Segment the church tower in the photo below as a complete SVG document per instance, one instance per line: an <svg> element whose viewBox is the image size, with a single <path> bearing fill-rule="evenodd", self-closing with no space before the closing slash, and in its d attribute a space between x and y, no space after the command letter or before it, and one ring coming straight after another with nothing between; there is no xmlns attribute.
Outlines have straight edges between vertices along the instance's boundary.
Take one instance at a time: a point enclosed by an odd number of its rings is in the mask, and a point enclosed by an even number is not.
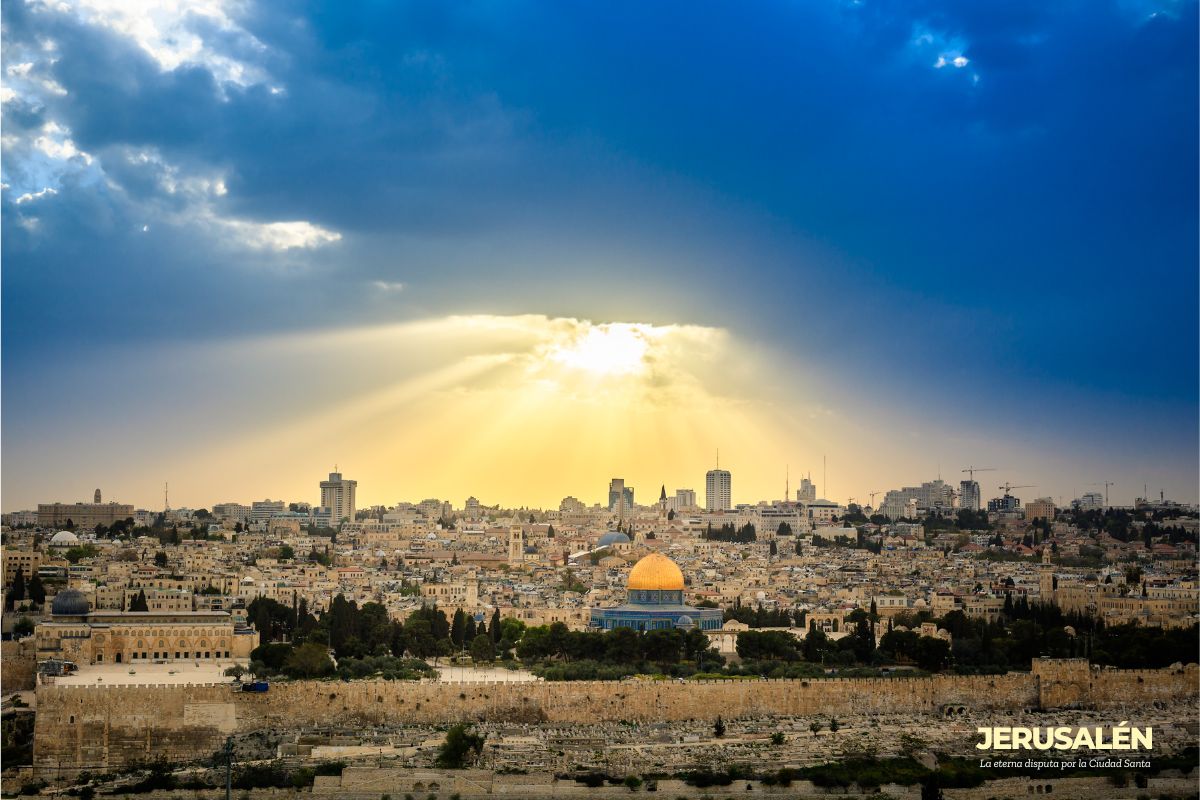
<svg viewBox="0 0 1200 800"><path fill-rule="evenodd" d="M1043 545L1041 563L1039 567L1039 578L1041 602L1046 603L1052 603L1054 600L1055 586L1055 579L1051 562L1051 548L1048 543Z"/></svg>
<svg viewBox="0 0 1200 800"><path fill-rule="evenodd" d="M101 489L97 488L94 494L94 504L101 504L102 500Z"/></svg>
<svg viewBox="0 0 1200 800"><path fill-rule="evenodd" d="M659 513L661 517L666 518L668 513L667 502L667 497L664 484L661 489L659 501Z"/></svg>
<svg viewBox="0 0 1200 800"><path fill-rule="evenodd" d="M523 527L519 524L510 526L508 554L508 562L510 566L519 566L524 563L524 534Z"/></svg>

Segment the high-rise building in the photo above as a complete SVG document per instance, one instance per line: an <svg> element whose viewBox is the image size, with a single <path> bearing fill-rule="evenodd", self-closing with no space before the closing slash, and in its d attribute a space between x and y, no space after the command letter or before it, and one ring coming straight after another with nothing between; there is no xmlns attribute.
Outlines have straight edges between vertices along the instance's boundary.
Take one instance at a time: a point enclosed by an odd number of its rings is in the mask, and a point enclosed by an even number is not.
<svg viewBox="0 0 1200 800"><path fill-rule="evenodd" d="M1029 502L1025 508L1025 515L1027 519L1041 518L1047 520L1054 521L1056 509L1053 499L1049 497L1043 497Z"/></svg>
<svg viewBox="0 0 1200 800"><path fill-rule="evenodd" d="M331 472L327 481L320 481L321 499L321 507L326 510L332 525L336 525L345 520L354 521L356 509L355 500L357 481L343 478L341 472Z"/></svg>
<svg viewBox="0 0 1200 800"><path fill-rule="evenodd" d="M731 474L728 470L714 469L706 472L706 510L711 511L725 511L732 509L731 496Z"/></svg>
<svg viewBox="0 0 1200 800"><path fill-rule="evenodd" d="M1074 507L1084 511L1091 510L1099 510L1105 508L1104 494L1097 492L1089 492L1082 495L1071 503Z"/></svg>
<svg viewBox="0 0 1200 800"><path fill-rule="evenodd" d="M268 498L262 501L253 501L251 505L251 517L255 522L259 521L268 520L273 517L283 515L286 511L286 504L283 500L277 501L273 501Z"/></svg>
<svg viewBox="0 0 1200 800"><path fill-rule="evenodd" d="M988 512L1015 512L1020 510L1021 506L1021 500L1007 493L999 498L994 498L988 501Z"/></svg>
<svg viewBox="0 0 1200 800"><path fill-rule="evenodd" d="M623 517L625 513L632 510L634 502L634 491L632 487L626 487L623 478L613 478L610 482L608 492L608 507L611 512Z"/></svg>
<svg viewBox="0 0 1200 800"><path fill-rule="evenodd" d="M674 510L690 509L697 507L696 496L696 492L691 489L676 489L673 504Z"/></svg>
<svg viewBox="0 0 1200 800"><path fill-rule="evenodd" d="M809 478L806 477L801 479L800 487L796 493L796 500L801 503L807 504L811 504L817 500L817 489L815 485Z"/></svg>
<svg viewBox="0 0 1200 800"><path fill-rule="evenodd" d="M910 500L915 502L918 513L945 513L953 508L954 495L952 487L939 478L914 487L905 487L887 492L880 508L898 509L904 507ZM889 512L881 512L887 516Z"/></svg>
<svg viewBox="0 0 1200 800"><path fill-rule="evenodd" d="M960 482L960 508L973 511L979 511L982 506L982 497L979 483L974 480L964 480Z"/></svg>

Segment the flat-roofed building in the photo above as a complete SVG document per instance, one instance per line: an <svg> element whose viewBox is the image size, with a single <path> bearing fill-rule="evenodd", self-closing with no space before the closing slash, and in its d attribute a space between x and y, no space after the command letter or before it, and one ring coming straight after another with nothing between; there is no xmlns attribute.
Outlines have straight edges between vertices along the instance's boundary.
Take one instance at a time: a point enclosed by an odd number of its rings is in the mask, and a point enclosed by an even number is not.
<svg viewBox="0 0 1200 800"><path fill-rule="evenodd" d="M245 658L258 645L259 637L255 631L236 627L231 614L221 611L184 611L148 612L93 611L82 592L68 588L54 597L51 618L35 627L36 658L39 662L52 659L69 661L79 664L130 663L161 660L215 660Z"/></svg>
<svg viewBox="0 0 1200 800"><path fill-rule="evenodd" d="M131 504L109 503L77 503L71 504L54 502L56 503L38 504L37 521L39 526L50 528L62 528L69 524L80 529L93 529L98 525L110 526L118 521L133 518L135 509Z"/></svg>

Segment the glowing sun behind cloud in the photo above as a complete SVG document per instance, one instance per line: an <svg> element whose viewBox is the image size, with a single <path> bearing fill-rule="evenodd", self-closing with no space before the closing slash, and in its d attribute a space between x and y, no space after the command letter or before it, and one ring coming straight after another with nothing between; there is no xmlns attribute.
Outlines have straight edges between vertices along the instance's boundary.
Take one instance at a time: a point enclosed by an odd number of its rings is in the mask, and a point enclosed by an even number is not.
<svg viewBox="0 0 1200 800"><path fill-rule="evenodd" d="M645 371L645 361L651 337L661 333L663 329L641 324L619 323L609 323L589 326L570 341L552 345L547 354L548 359L556 363L602 376L639 373Z"/></svg>
<svg viewBox="0 0 1200 800"><path fill-rule="evenodd" d="M485 502L556 505L564 495L574 494L591 503L613 475L623 475L645 493L661 484L702 488L703 474L720 446L724 462L744 448L748 460L739 473L747 488L755 471L782 472L784 441L781 411L744 395L745 374L755 359L723 330L704 326L591 321L534 315L512 316L470 315L376 327L278 337L239 344L226 369L257 371L258 385L277 393L306 392L308 397L296 410L216 440L211 453L171 467L211 478L213 460L223 460L229 481L261 486L263 468L284 487L296 485L309 492L322 471L337 462L346 474L357 479L362 503L393 503L402 498L446 497L459 504L469 492ZM320 381L288 388L313 364L321 364ZM267 407L265 401L243 398L247 407ZM273 375L264 382L264 363Z"/></svg>
<svg viewBox="0 0 1200 800"><path fill-rule="evenodd" d="M337 463L344 474L359 481L360 506L436 497L460 504L471 493L487 504L555 508L565 495L575 495L589 504L602 499L609 479L618 475L637 489L636 500L656 499L659 485L703 491L704 475L720 447L722 464L734 470L734 498L740 502L783 496L785 466L816 465L833 442L869 447L868 432L845 428L839 414L821 408L815 383L798 386L791 376L813 374L795 361L782 362L761 345L743 342L724 329L699 325L602 322L537 315L460 315L378 326L307 332L119 354L173 380L156 382L152 392L132 391L112 397L111 404L137 423L130 427L100 426L108 438L76 459L81 481L101 471L125 500L154 508L168 479L173 502L201 507L220 502L270 498L317 502L317 483ZM113 463L102 455L132 438L156 443L154 463ZM35 451L26 461L31 482L54 472L54 462ZM88 417L68 405L55 419L80 420L68 433L86 437Z"/></svg>

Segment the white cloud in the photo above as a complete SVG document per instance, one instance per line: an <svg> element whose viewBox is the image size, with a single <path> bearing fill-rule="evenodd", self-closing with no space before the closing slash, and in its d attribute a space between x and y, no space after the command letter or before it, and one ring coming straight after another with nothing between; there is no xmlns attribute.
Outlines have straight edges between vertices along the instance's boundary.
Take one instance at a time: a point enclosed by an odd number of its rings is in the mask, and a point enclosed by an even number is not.
<svg viewBox="0 0 1200 800"><path fill-rule="evenodd" d="M377 280L370 283L373 287L381 292L388 293L398 293L406 289L406 284L399 282Z"/></svg>
<svg viewBox="0 0 1200 800"><path fill-rule="evenodd" d="M27 192L18 197L14 202L18 205L37 200L47 196L55 195L58 193L56 189L50 187L46 187L36 192Z"/></svg>
<svg viewBox="0 0 1200 800"><path fill-rule="evenodd" d="M86 152L79 150L71 138L69 130L50 120L42 126L42 135L34 139L33 146L47 156L57 160L66 161L77 158L82 160L84 164L90 165L93 160L92 156Z"/></svg>
<svg viewBox="0 0 1200 800"><path fill-rule="evenodd" d="M238 23L237 18L245 2L239 0L37 0L30 4L35 11L72 15L89 24L105 28L131 40L152 58L165 73L186 65L199 65L210 71L219 84L243 87L265 82L269 76L261 64L254 63L248 57L266 53L266 45ZM197 32L199 26L214 28L222 34L218 42L208 41Z"/></svg>
<svg viewBox="0 0 1200 800"><path fill-rule="evenodd" d="M294 249L312 249L339 241L342 237L340 233L323 228L306 221L273 222L264 223L213 217L215 224L237 237L242 244L253 249L264 249L279 252Z"/></svg>
<svg viewBox="0 0 1200 800"><path fill-rule="evenodd" d="M968 45L961 37L953 36L939 32L923 24L919 24L914 27L908 47L918 61L933 58L927 62L935 69L941 70L947 67L962 69L968 66L972 61L964 55Z"/></svg>

